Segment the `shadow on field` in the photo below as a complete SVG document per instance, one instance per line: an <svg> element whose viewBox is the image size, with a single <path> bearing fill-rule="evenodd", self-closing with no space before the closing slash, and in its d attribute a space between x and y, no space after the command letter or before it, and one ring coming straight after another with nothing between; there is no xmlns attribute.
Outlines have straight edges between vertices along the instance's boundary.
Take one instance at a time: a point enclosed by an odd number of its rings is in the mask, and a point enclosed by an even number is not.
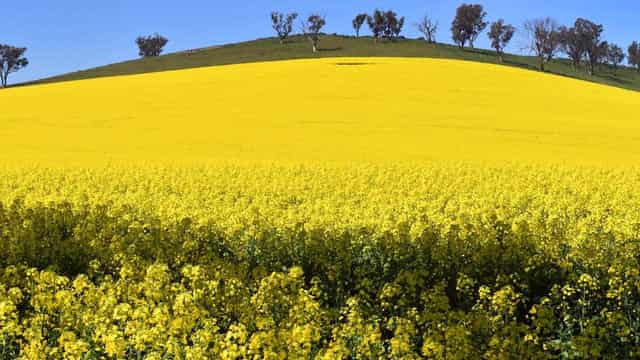
<svg viewBox="0 0 640 360"><path fill-rule="evenodd" d="M375 65L375 63L367 62L338 62L334 64L337 66L360 66L371 65Z"/></svg>
<svg viewBox="0 0 640 360"><path fill-rule="evenodd" d="M340 51L344 49L341 47L332 47L330 48L318 48L318 51L321 52L329 52Z"/></svg>

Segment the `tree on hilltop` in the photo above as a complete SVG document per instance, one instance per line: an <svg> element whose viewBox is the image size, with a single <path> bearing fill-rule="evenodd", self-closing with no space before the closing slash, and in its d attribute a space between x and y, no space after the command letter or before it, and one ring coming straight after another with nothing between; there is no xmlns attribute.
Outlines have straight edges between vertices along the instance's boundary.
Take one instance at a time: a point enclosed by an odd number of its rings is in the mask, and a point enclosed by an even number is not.
<svg viewBox="0 0 640 360"><path fill-rule="evenodd" d="M608 50L606 55L608 63L612 65L613 66L615 70L617 70L619 65L624 61L625 56L624 52L622 48L615 44L611 44L608 46Z"/></svg>
<svg viewBox="0 0 640 360"><path fill-rule="evenodd" d="M468 42L471 48L473 48L475 41L486 27L488 23L484 21L487 14L484 10L483 6L478 4L463 4L457 8L455 17L451 26L452 38L457 45L462 49Z"/></svg>
<svg viewBox="0 0 640 360"><path fill-rule="evenodd" d="M417 24L417 28L419 32L423 34L424 38L427 43L432 44L436 42L435 36L438 28L438 23L434 21L426 14L421 21L421 22Z"/></svg>
<svg viewBox="0 0 640 360"><path fill-rule="evenodd" d="M314 54L318 51L317 45L319 41L321 29L326 25L326 21L324 17L317 14L313 14L308 17L306 21L302 25L302 30L304 34L311 43Z"/></svg>
<svg viewBox="0 0 640 360"><path fill-rule="evenodd" d="M575 71L577 69L584 56L584 49L583 44L581 40L580 34L577 32L575 27L568 28L563 26L559 28L560 46L562 50L572 61L572 65Z"/></svg>
<svg viewBox="0 0 640 360"><path fill-rule="evenodd" d="M384 13L384 37L390 40L394 40L398 38L403 28L405 20L405 17L398 17L397 13L393 11L389 10Z"/></svg>
<svg viewBox="0 0 640 360"><path fill-rule="evenodd" d="M285 14L275 11L271 13L272 27L277 34L280 44L284 44L286 40L289 36L293 29L293 24L295 20L298 16L298 14L294 12L285 15Z"/></svg>
<svg viewBox="0 0 640 360"><path fill-rule="evenodd" d="M366 13L362 13L360 14L359 14L353 19L352 24L354 29L356 33L356 38L359 38L359 33L362 26L367 20L368 16Z"/></svg>
<svg viewBox="0 0 640 360"><path fill-rule="evenodd" d="M640 71L640 44L636 41L634 41L628 48L628 53L627 60L629 65L636 68L639 73Z"/></svg>
<svg viewBox="0 0 640 360"><path fill-rule="evenodd" d="M505 24L503 19L499 19L499 20L491 24L490 31L488 36L491 41L491 45L496 51L500 60L501 64L504 60L504 50L513 37L515 33L515 27L509 24Z"/></svg>
<svg viewBox="0 0 640 360"><path fill-rule="evenodd" d="M367 22L370 29L376 42L381 37L385 38L392 41L398 38L404 26L405 21L405 17L398 17L397 13L391 10L383 11L376 9L373 14L367 18Z"/></svg>
<svg viewBox="0 0 640 360"><path fill-rule="evenodd" d="M524 28L527 33L529 44L528 46L529 50L535 54L539 61L539 69L544 72L545 68L545 64L551 61L557 53L560 47L560 38L559 27L556 21L548 17L546 18L530 20L525 23Z"/></svg>
<svg viewBox="0 0 640 360"><path fill-rule="evenodd" d="M168 39L156 33L156 34L144 37L145 36L140 36L136 39L136 43L139 49L139 56L144 57L149 57L158 56L162 53L164 46L168 43Z"/></svg>
<svg viewBox="0 0 640 360"><path fill-rule="evenodd" d="M24 55L27 49L23 47L17 47L9 45L0 44L0 84L2 87L6 87L8 83L8 78L9 74L16 72L25 67L29 64L28 59Z"/></svg>
<svg viewBox="0 0 640 360"><path fill-rule="evenodd" d="M376 9L373 14L367 17L367 23L373 36L375 42L377 42L379 38L383 35L385 28L385 18L384 13L380 10Z"/></svg>
<svg viewBox="0 0 640 360"><path fill-rule="evenodd" d="M576 21L574 26L581 42L587 62L587 70L590 75L594 74L596 65L599 63L602 56L606 49L605 42L601 41L601 36L604 29L603 25L597 24L591 21L580 18L576 20Z"/></svg>

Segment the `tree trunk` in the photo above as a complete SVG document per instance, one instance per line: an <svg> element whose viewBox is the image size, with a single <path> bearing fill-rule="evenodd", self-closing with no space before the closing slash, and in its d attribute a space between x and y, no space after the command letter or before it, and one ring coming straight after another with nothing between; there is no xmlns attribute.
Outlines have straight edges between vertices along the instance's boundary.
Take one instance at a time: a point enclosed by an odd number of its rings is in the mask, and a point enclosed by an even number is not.
<svg viewBox="0 0 640 360"><path fill-rule="evenodd" d="M504 58L502 53L499 53L498 58L499 56L499 61L501 64L504 63Z"/></svg>
<svg viewBox="0 0 640 360"><path fill-rule="evenodd" d="M540 60L539 63L540 71L545 71L544 60L544 56L540 56L539 59Z"/></svg>
<svg viewBox="0 0 640 360"><path fill-rule="evenodd" d="M314 42L312 44L313 49L313 53L316 53L317 51L317 44L318 43Z"/></svg>

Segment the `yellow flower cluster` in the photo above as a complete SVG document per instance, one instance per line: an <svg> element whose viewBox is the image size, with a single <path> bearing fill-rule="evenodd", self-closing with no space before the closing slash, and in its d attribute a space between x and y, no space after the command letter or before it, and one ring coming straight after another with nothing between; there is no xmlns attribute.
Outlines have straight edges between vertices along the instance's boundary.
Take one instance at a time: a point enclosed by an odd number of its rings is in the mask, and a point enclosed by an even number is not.
<svg viewBox="0 0 640 360"><path fill-rule="evenodd" d="M0 359L546 359L640 359L640 186L639 151L638 93L513 68L451 60L378 58L374 59L320 59L236 65L7 89L1 92L0 191Z"/></svg>
<svg viewBox="0 0 640 360"><path fill-rule="evenodd" d="M562 162L596 164L636 164L640 161L638 109L640 93L528 70L469 61L415 58L325 58L230 65L11 88L1 92L0 161L20 164L36 162L54 165L65 163L93 166L107 162L199 162L212 160L237 161L396 161L453 160Z"/></svg>
<svg viewBox="0 0 640 360"><path fill-rule="evenodd" d="M548 358L561 354L575 358L640 357L640 278L637 240L640 229L640 171L629 168L457 163L387 164L237 164L199 166L74 168L6 167L0 182L0 359L45 359L286 359L387 358L391 359Z"/></svg>

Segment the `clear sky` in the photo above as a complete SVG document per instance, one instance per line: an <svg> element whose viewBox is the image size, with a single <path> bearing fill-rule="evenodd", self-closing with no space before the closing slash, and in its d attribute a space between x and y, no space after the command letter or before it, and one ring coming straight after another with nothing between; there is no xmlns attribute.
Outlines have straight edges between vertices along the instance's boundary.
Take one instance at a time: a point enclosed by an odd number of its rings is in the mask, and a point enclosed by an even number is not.
<svg viewBox="0 0 640 360"><path fill-rule="evenodd" d="M169 38L168 52L252 39L272 35L269 19L270 10L297 11L303 16L315 11L327 17L326 33L352 33L351 20L356 13L369 12L376 8L392 9L407 18L404 35L410 37L418 37L415 24L427 12L440 23L437 41L450 42L449 27L457 6L464 1L424 0L353 1L349 0L255 0L251 1L207 0L157 1L147 0L119 0L99 1L77 0L22 0L3 2L0 43L28 47L29 67L13 75L9 80L14 83L125 60L137 57L137 50L134 42L135 36L157 32ZM527 19L550 15L561 23L570 24L578 17L588 18L605 26L605 38L626 48L632 40L640 40L640 0L555 0L551 1L529 0L484 0L475 2L483 4L491 21L502 18L518 27ZM508 51L519 52L524 46L524 41L517 37ZM487 37L483 35L477 43L478 47L488 47Z"/></svg>

